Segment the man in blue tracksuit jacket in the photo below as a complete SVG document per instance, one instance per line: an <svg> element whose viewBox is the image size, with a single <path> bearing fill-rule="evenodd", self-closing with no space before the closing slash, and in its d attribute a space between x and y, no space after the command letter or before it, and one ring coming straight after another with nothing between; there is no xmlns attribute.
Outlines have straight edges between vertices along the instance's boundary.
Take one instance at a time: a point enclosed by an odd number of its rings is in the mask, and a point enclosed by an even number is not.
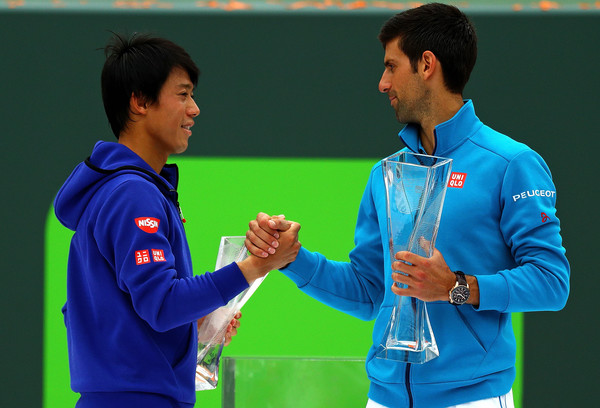
<svg viewBox="0 0 600 408"><path fill-rule="evenodd" d="M448 186L434 253L429 260L407 252L398 252L393 263L389 255L387 237L386 193L381 162L373 167L360 205L355 233L355 247L350 253L350 262L335 262L302 247L295 261L282 270L304 292L330 306L365 320L376 319L365 368L371 383L367 407L392 407L443 408L466 404L470 407L503 407L512 405L511 389L515 378L516 343L511 324L511 312L561 310L568 297L570 271L563 246L555 206L557 195L549 169L540 156L528 147L484 125L476 116L473 101L462 99L462 91L475 62L476 40L474 29L464 14L454 7L433 3L397 14L383 26L379 37L385 49L385 69L379 85L380 91L387 94L399 121L408 124L399 134L408 151L453 159L452 174ZM409 364L375 357L396 300L396 295L412 296L426 301L430 319L440 356L423 364ZM269 237L276 229L286 229L285 220L261 214L251 224L247 245L257 256L267 256ZM468 299L456 297L454 288L468 286ZM408 285L404 290L394 286L397 282Z"/></svg>
<svg viewBox="0 0 600 408"><path fill-rule="evenodd" d="M277 260L271 263L253 256L210 273L194 276L177 193L178 173L176 165L165 164L169 155L185 151L198 110L192 94L199 74L196 65L182 48L167 40L140 35L127 38L116 35L107 48L107 59L102 74L103 101L108 118L118 143L98 142L89 158L77 166L57 195L54 204L57 217L65 226L74 231L69 253L67 280L67 301L63 309L68 341L71 388L82 395L77 404L77 408L156 408L193 407L195 400L195 374L197 351L197 321L241 292L255 279L290 262L296 255L299 245L293 236ZM229 340L239 325L239 315L232 323Z"/></svg>

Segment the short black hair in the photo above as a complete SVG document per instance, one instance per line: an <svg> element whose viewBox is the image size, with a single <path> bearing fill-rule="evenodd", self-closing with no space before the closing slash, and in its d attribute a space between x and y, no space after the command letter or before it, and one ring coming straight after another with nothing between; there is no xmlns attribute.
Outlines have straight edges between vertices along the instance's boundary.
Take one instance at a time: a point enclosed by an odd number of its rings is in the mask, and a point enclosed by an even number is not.
<svg viewBox="0 0 600 408"><path fill-rule="evenodd" d="M114 33L104 49L106 59L101 76L102 97L106 114L113 132L118 139L121 132L126 128L130 118L130 98L132 94L144 99L150 104L157 100L161 89L174 68L180 68L187 72L195 88L200 73L198 68L189 55L183 48L169 40L146 34L135 33L130 36Z"/></svg>
<svg viewBox="0 0 600 408"><path fill-rule="evenodd" d="M474 26L465 14L454 6L438 3L429 3L397 14L388 20L381 28L378 38L384 47L391 41L398 38L398 45L400 49L409 59L415 72L420 59L424 51L431 51L441 63L445 86L453 93L462 93L475 64L477 56L477 38Z"/></svg>

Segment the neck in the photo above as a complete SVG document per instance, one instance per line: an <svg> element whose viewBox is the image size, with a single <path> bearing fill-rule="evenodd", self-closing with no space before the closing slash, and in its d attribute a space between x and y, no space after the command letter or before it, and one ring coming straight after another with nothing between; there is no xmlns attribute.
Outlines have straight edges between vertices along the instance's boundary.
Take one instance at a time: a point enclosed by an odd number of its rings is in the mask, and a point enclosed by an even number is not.
<svg viewBox="0 0 600 408"><path fill-rule="evenodd" d="M431 105L432 109L420 123L420 130L419 130L421 142L427 154L432 155L435 150L435 127L440 124L445 122L452 118L462 107L464 103L461 94L447 94L445 97L439 98L437 102Z"/></svg>
<svg viewBox="0 0 600 408"><path fill-rule="evenodd" d="M134 132L126 131L120 134L119 139L119 143L122 144L130 149L139 156L159 175L166 162L169 157L165 153L152 148L153 144L146 142L144 138L136 136Z"/></svg>

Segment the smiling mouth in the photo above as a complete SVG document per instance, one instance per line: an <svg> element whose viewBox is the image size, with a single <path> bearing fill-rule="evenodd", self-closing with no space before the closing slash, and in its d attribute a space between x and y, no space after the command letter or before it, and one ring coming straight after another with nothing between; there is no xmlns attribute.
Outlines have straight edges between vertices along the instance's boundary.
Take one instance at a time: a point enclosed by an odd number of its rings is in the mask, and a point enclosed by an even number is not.
<svg viewBox="0 0 600 408"><path fill-rule="evenodd" d="M182 125L181 128L183 128L188 133L189 133L190 136L192 132L191 130L191 127L194 125L192 124L188 125Z"/></svg>

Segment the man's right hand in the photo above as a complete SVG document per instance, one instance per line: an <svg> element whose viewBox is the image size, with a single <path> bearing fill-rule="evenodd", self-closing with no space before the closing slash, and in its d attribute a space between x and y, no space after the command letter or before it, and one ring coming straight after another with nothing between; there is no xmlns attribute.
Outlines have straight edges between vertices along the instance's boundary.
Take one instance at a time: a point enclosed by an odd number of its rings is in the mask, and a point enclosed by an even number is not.
<svg viewBox="0 0 600 408"><path fill-rule="evenodd" d="M256 220L252 220L249 224L249 229L246 234L245 244L250 253L261 258L266 258L271 254L275 254L280 244L279 240L280 236L280 232L287 231L291 228L292 224L298 224L291 221L286 220L284 215L272 216L261 212L257 216ZM297 230L296 232L296 240L297 238ZM301 228L298 225L298 230Z"/></svg>
<svg viewBox="0 0 600 408"><path fill-rule="evenodd" d="M243 261L238 264L248 283L252 283L256 279L266 275L269 271L283 268L290 263L294 261L301 247L298 237L298 233L301 227L299 223L288 221L282 216L274 217L270 217L266 214L260 213L256 219L250 223L250 229L246 235L246 248L250 251L251 255ZM258 236L266 237L267 242L271 242L273 246L267 245L267 253L257 245L265 246L265 240ZM266 226L267 230L263 230L262 226ZM270 252L268 248L272 249Z"/></svg>

